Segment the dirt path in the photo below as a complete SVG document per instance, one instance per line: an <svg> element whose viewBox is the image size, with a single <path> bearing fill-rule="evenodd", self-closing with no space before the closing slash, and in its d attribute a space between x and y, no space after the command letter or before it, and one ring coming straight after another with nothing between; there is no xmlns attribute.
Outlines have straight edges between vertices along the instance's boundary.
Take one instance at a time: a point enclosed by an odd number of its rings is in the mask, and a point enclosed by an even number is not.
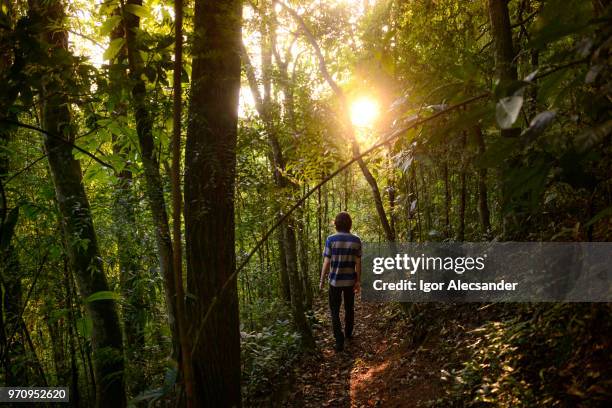
<svg viewBox="0 0 612 408"><path fill-rule="evenodd" d="M420 345L415 347L408 322L400 318L397 308L390 305L356 302L355 338L345 345L345 351L337 354L333 349L333 338L327 304L321 300L316 308L315 315L320 323L314 329L316 340L321 352L302 359L293 372L292 384L283 405L289 407L417 407L424 406L443 392L440 378L445 359L442 353L438 353L440 338L424 338Z"/></svg>

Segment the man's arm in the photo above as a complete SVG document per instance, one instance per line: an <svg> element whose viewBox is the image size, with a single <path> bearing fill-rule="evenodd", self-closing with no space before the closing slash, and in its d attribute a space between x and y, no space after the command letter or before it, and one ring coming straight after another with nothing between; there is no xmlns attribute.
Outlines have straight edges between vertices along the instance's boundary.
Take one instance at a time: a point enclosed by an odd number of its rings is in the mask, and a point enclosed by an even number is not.
<svg viewBox="0 0 612 408"><path fill-rule="evenodd" d="M326 278L329 272L330 268L330 258L326 256L325 255L323 262L320 279L319 290L322 290L324 281Z"/></svg>
<svg viewBox="0 0 612 408"><path fill-rule="evenodd" d="M362 264L361 257L357 257L355 261L355 265L356 279L354 287L354 291L355 293L359 293L360 292L360 288L361 274Z"/></svg>

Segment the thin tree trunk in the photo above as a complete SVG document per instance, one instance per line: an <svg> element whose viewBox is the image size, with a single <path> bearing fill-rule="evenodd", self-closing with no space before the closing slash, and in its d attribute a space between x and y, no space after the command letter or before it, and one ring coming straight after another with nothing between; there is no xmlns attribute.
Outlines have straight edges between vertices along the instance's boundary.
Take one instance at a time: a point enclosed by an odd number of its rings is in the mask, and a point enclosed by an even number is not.
<svg viewBox="0 0 612 408"><path fill-rule="evenodd" d="M182 108L182 72L183 68L182 61L183 37L183 0L175 0L175 56L173 71L173 123L171 180L172 190L173 250L172 266L174 278L176 321L178 328L181 353L181 372L183 376L187 406L192 407L194 402L193 369L191 362L191 343L187 329L187 323L185 314L182 253L181 224L182 203L180 178L181 158L181 130Z"/></svg>
<svg viewBox="0 0 612 408"><path fill-rule="evenodd" d="M308 243L308 237L305 224L302 219L303 213L303 209L300 215L300 219L297 223L298 233L298 247L299 259L300 275L302 283L305 306L306 310L310 310L312 307L313 298L312 287L309 276Z"/></svg>
<svg viewBox="0 0 612 408"><path fill-rule="evenodd" d="M412 172L413 188L415 195L416 203L417 225L419 237L419 241L422 241L422 231L421 210L421 202L422 194L420 198L419 193L416 166L413 162Z"/></svg>
<svg viewBox="0 0 612 408"><path fill-rule="evenodd" d="M136 127L145 178L146 193L150 208L154 226L154 230L161 273L164 279L165 297L169 323L173 341L173 358L178 360L180 340L177 323L175 278L172 265L173 261L173 251L162 178L160 172L153 134L153 120L146 102L146 85L142 77L144 67L140 54L136 36L140 21L136 15L124 10L124 27L130 75L133 84L132 93L132 102L136 123ZM142 5L142 0L128 0L127 4Z"/></svg>
<svg viewBox="0 0 612 408"><path fill-rule="evenodd" d="M68 311L68 319L67 323L69 344L70 362L70 401L73 406L78 408L80 405L80 396L78 380L79 376L76 356L75 337L74 322L75 322L73 298L70 272L67 264L65 261L63 270L64 274L63 278L66 298L66 308Z"/></svg>
<svg viewBox="0 0 612 408"><path fill-rule="evenodd" d="M458 241L464 241L465 237L465 222L466 200L466 172L464 160L465 148L466 148L467 136L465 131L462 131L462 137L461 141L462 151L462 155L460 159L460 189L459 212L459 222L458 233L457 237Z"/></svg>
<svg viewBox="0 0 612 408"><path fill-rule="evenodd" d="M144 369L142 358L145 344L144 330L147 305L139 281L142 277L137 247L139 241L136 236L135 198L133 190L133 180L132 173L127 167L115 173L117 180L114 191L113 214L113 231L117 244L117 255L120 274L120 284L125 302L123 306L123 317L125 332L125 343L126 355L130 364L127 374L128 383L133 394L139 394L145 388ZM113 134L113 153L127 162L129 159L126 153L125 141ZM127 118L127 104L121 101L115 105L113 114L116 118ZM128 75L122 67L126 55L125 46L118 55L119 64L114 68L122 73L125 79ZM111 33L110 41L124 37L123 25L119 24ZM111 91L116 95L121 95L123 91L121 81L116 82L111 79L110 84Z"/></svg>
<svg viewBox="0 0 612 408"><path fill-rule="evenodd" d="M323 189L318 189L317 194L317 230L318 248L317 259L319 260L318 265L318 270L321 270L322 266L323 258L322 228L322 209L321 190Z"/></svg>
<svg viewBox="0 0 612 408"><path fill-rule="evenodd" d="M509 96L509 92L506 89L507 86L518 79L512 36L512 32L509 15L508 4L507 0L489 0L488 6L491 26L491 30L495 47L495 61L496 75L500 81L502 92L502 96ZM502 221L503 227L503 234L506 239L511 238L512 230L519 226L520 222L516 221L512 222L510 214L505 214ZM502 191L501 208L508 208L510 197L504 182L502 181ZM515 133L515 129L501 129L501 137L512 137ZM502 180L506 178L502 175Z"/></svg>
<svg viewBox="0 0 612 408"><path fill-rule="evenodd" d="M488 194L486 181L487 175L487 169L483 167L478 169L478 205L480 221L482 232L485 237L489 235L491 227L490 220L490 213L488 205ZM479 155L483 155L486 150L482 129L478 126L474 126L474 134L477 146L477 151Z"/></svg>
<svg viewBox="0 0 612 408"><path fill-rule="evenodd" d="M48 133L44 141L57 198L70 264L76 276L80 294L85 302L86 308L93 325L91 342L94 356L94 369L96 381L96 407L126 407L126 398L123 377L124 365L121 329L114 299L86 301L88 297L97 292L109 290L101 259L88 200L83 185L80 163L73 156L71 143L74 139L74 128L69 108L69 102L63 92L61 74L57 74L44 87L41 97L43 101L43 127ZM42 20L44 28L63 20L64 16L63 2L44 2L32 1L32 14ZM51 53L69 52L67 31L54 29L43 32L43 40L49 44ZM72 67L68 66L58 72L70 72Z"/></svg>
<svg viewBox="0 0 612 408"><path fill-rule="evenodd" d="M196 0L194 14L194 39L192 45L193 64L185 160L184 212L186 229L187 287L194 300L187 303L187 311L190 321L190 334L193 338L192 357L194 385L194 407L241 407L240 358L240 341L237 284L235 278L229 280L235 269L234 190L239 91L240 87L240 65L242 2L237 0L210 1Z"/></svg>
<svg viewBox="0 0 612 408"><path fill-rule="evenodd" d="M443 167L444 191L445 201L444 207L445 211L445 222L444 233L446 238L450 237L452 233L451 229L450 216L451 196L450 191L450 187L448 167L448 162L445 156L444 160Z"/></svg>
<svg viewBox="0 0 612 408"><path fill-rule="evenodd" d="M281 280L286 270L288 279L290 298L294 323L301 334L306 347L314 348L313 336L304 314L302 279L301 280L298 265L296 235L294 229L294 218L290 217L281 227L282 231L282 243L284 247L285 271L281 270ZM254 70L249 60L246 50L242 44L241 50L244 62L244 66L255 103L256 108L263 122L271 150L270 155L276 187L281 190L288 188L294 190L298 187L289 181L282 173L285 167L282 149L275 132L272 116L270 111L271 103L269 92L270 82L268 77L264 78L264 96L260 93L257 83ZM266 42L262 46L262 53L266 53ZM265 74L270 67L261 67Z"/></svg>
<svg viewBox="0 0 612 408"><path fill-rule="evenodd" d="M292 301L291 300L291 292L289 284L289 279L287 269L287 262L286 258L284 240L283 236L282 229L277 230L277 242L279 250L279 271L281 286L281 298L288 302Z"/></svg>
<svg viewBox="0 0 612 408"><path fill-rule="evenodd" d="M315 344L311 329L305 316L304 299L302 287L302 283L299 278L299 273L297 269L297 252L294 226L286 222L283 226L283 231L287 260L289 281L291 290L291 302L292 312L295 324L302 337L302 341L305 348L310 349L315 349ZM295 268L295 270L290 269Z"/></svg>

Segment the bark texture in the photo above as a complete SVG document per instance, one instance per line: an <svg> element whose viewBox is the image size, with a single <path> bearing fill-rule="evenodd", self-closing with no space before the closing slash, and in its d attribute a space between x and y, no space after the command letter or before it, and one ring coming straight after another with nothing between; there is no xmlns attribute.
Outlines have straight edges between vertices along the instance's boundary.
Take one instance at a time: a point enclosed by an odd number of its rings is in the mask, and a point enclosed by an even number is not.
<svg viewBox="0 0 612 408"><path fill-rule="evenodd" d="M235 0L212 1L197 0L195 4L194 23L192 82L186 145L184 207L186 230L187 282L188 292L194 296L187 303L191 335L194 339L192 356L194 389L194 407L241 407L240 384L240 341L237 288L236 279L229 280L235 269L234 192L238 105L240 82L240 65L242 2ZM218 302L208 311L213 299ZM227 283L226 289L221 293L221 288Z"/></svg>
<svg viewBox="0 0 612 408"><path fill-rule="evenodd" d="M43 101L43 127L47 132L44 143L47 154L58 205L63 231L66 238L68 256L72 270L75 275L80 295L84 299L97 292L109 290L99 251L89 204L83 185L80 163L72 154L72 144L75 135L74 126L71 122L70 103L63 92L63 81L71 74L69 64L51 78L44 88L41 97ZM109 299L85 302L86 310L92 321L92 343L93 360L96 388L96 407L126 407L126 398L123 377L124 366L121 328L115 302ZM63 2L44 2L32 1L32 12L41 22L41 26L47 28L64 19ZM66 30L43 31L42 40L49 44L49 52L53 54L68 53L68 38Z"/></svg>

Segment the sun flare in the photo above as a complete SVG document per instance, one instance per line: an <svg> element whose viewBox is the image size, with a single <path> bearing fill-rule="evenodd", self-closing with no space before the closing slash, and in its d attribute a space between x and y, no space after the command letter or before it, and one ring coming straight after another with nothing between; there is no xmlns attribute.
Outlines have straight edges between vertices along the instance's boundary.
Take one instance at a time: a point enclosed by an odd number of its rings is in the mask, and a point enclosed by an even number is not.
<svg viewBox="0 0 612 408"><path fill-rule="evenodd" d="M379 114L379 104L374 100L367 97L362 97L357 99L351 104L350 113L351 120L354 126L361 128L368 127L372 127Z"/></svg>

